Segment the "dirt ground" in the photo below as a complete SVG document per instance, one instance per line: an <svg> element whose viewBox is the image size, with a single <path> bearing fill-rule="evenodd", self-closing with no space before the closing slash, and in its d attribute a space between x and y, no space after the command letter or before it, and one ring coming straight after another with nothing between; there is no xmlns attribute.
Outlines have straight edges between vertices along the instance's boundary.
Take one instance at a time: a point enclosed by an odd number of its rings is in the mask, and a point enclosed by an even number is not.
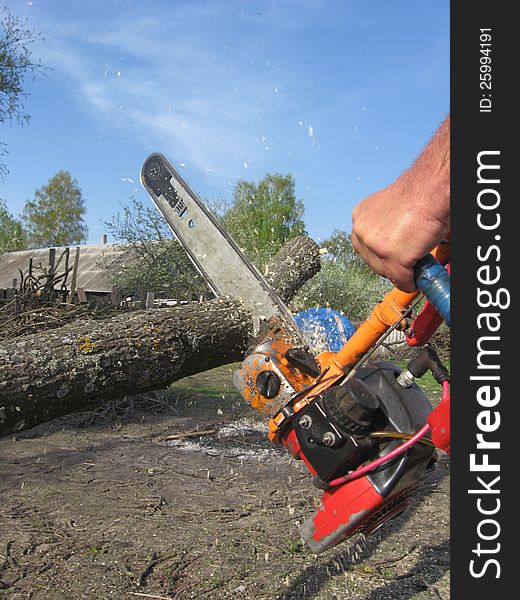
<svg viewBox="0 0 520 600"><path fill-rule="evenodd" d="M449 599L449 460L442 452L433 475L422 486L412 508L366 541L356 537L317 557L299 542L298 527L316 508L320 496L304 466L265 441L265 426L241 403L232 388L229 368L222 368L177 382L166 396L135 397L101 408L97 412L77 414L0 440L0 598L41 600L166 599L207 599L332 600ZM178 436L196 430L208 432L202 436Z"/></svg>

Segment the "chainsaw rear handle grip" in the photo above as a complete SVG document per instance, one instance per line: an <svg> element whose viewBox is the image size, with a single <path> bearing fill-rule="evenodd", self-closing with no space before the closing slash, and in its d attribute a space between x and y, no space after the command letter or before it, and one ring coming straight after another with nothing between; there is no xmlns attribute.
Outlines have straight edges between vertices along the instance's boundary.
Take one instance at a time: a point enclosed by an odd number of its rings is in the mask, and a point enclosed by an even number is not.
<svg viewBox="0 0 520 600"><path fill-rule="evenodd" d="M417 262L414 268L414 274L416 285L422 292L426 298L433 306L444 320L449 327L450 325L450 274L430 253Z"/></svg>

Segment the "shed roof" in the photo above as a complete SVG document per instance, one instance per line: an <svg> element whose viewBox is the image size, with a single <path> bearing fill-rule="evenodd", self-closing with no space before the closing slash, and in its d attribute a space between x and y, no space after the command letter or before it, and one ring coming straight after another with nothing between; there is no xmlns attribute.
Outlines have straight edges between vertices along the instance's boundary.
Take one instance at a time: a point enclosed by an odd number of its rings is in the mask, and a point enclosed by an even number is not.
<svg viewBox="0 0 520 600"><path fill-rule="evenodd" d="M76 286L90 292L110 292L113 286L101 264L112 262L125 251L125 244L105 244L103 245L79 246L80 250ZM11 252L0 255L0 288L11 288L14 278L20 280L20 271L27 273L29 266L29 261L32 257L34 267L42 266L47 267L49 259L49 248ZM69 267L73 266L76 247L72 246L70 250ZM56 262L66 248L64 247L56 247ZM58 268L58 273L63 271L63 261Z"/></svg>

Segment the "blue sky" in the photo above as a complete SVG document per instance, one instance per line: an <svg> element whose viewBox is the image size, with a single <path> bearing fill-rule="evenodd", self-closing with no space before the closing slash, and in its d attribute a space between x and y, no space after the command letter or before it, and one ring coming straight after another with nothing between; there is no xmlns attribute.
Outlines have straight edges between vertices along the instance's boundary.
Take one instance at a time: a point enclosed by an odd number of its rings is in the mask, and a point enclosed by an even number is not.
<svg viewBox="0 0 520 600"><path fill-rule="evenodd" d="M151 203L139 182L140 167L151 152L163 152L202 198L230 200L237 179L259 180L267 173L293 173L298 197L305 201L305 219L309 234L317 240L326 238L336 227L350 231L352 208L364 197L391 182L412 162L449 110L449 0L276 0L188 0L11 0L4 3L15 15L28 19L29 26L40 31L44 39L34 44L34 54L53 69L26 82L25 110L32 116L28 126L0 124L0 140L7 144L9 173L0 186L0 194L13 214L18 215L28 199L60 169L69 170L78 181L86 201L90 243L98 243L105 230L101 222L109 220L132 195Z"/></svg>

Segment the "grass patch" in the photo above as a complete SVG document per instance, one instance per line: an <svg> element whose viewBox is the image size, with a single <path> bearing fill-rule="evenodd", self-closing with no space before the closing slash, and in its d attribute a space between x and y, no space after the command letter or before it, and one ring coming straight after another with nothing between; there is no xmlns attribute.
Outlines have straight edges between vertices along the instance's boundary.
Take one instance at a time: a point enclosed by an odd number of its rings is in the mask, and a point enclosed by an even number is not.
<svg viewBox="0 0 520 600"><path fill-rule="evenodd" d="M189 376L173 383L169 388L169 392L185 394L188 393L212 396L218 396L233 399L238 399L240 395L233 384L232 379L232 375L237 365L226 365L190 376Z"/></svg>

